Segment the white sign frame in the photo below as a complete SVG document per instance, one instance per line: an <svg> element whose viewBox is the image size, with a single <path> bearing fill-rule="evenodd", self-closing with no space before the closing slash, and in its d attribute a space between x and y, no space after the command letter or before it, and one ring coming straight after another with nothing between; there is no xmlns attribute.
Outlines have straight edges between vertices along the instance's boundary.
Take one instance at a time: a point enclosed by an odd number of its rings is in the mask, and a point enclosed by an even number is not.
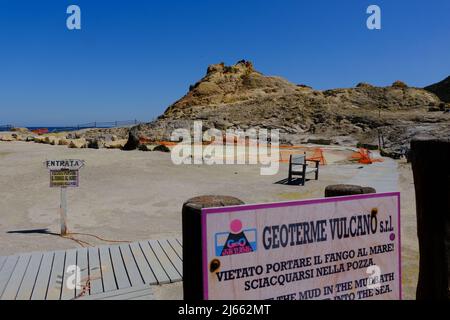
<svg viewBox="0 0 450 320"><path fill-rule="evenodd" d="M85 164L85 160L73 159L63 159L61 160L45 160L44 164L48 170L52 171L67 170L78 170L82 168Z"/></svg>
<svg viewBox="0 0 450 320"><path fill-rule="evenodd" d="M319 210L313 212L318 215L322 209L338 208L327 216L315 217L319 219L327 219L350 217L358 213L376 215L376 224L380 231L380 222L391 216L391 229L369 235L355 237L348 239L330 240L329 245L330 252L336 251L336 241L348 241L339 244L340 246L355 243L355 247L359 247L366 243L376 241L373 246L383 245L380 242L391 244L395 250L378 255L374 253L374 264L380 263L385 270L393 271L385 274L393 275L394 279L389 281L391 291L358 299L402 299L401 248L400 197L399 191L390 193L370 194L286 202L202 209L202 245L203 295L205 300L214 299L226 300L267 299L276 299L283 296L285 287L281 286L274 288L256 290L246 295L242 286L242 279L236 280L228 280L227 284L218 280L219 276L210 270L212 260L219 260L218 272L238 269L244 265L248 267L260 264L265 266L267 262L261 263L265 259L269 260L275 255L277 250L269 250L262 255L245 251L227 256L218 256L218 241L224 243L225 236L220 235L220 230L232 234L231 230L233 221L243 217L242 221L259 221L254 226L242 224L242 234L247 238L247 234L252 228L256 228L255 238L257 245L255 251L260 250L262 244L261 229L255 226L270 220L270 215L276 219L282 219L280 215L276 216L272 214L282 214L283 210L293 208L303 214L295 215L298 222L305 221L305 210ZM311 249L314 253L314 247L319 248L319 243L313 243L300 246L290 247L281 250L290 250L288 254L292 254L293 250L302 251ZM353 275L364 275L368 279L370 275L368 269L354 271ZM339 279L349 279L349 271L344 271L334 276ZM298 293L307 282L300 281L294 285ZM251 240L246 240L250 251L253 245ZM355 208L359 208L358 212L341 211L346 208L351 211ZM321 295L320 299L335 299L333 295L327 298ZM271 290L275 296L269 296L266 290ZM282 292L279 296L273 292L277 289ZM352 278L355 282L363 277ZM246 263L241 259L247 255ZM317 283L318 279L314 278L310 280ZM386 273L381 269L381 275ZM283 221L289 223L296 221ZM257 295L258 290L263 291ZM329 225L333 224L330 219ZM382 275L379 279L383 279Z"/></svg>

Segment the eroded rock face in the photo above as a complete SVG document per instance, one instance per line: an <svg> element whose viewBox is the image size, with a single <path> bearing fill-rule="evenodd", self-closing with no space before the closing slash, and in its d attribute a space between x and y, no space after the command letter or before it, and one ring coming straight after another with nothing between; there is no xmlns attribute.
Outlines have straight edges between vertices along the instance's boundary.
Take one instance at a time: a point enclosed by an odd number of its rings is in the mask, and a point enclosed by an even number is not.
<svg viewBox="0 0 450 320"><path fill-rule="evenodd" d="M309 89L299 87L279 77L271 77L265 76L255 70L250 62L242 60L233 66L225 66L223 63L209 66L205 77L191 87L187 94L168 108L162 117L167 118L179 118L186 114L191 112L190 108L198 106L200 107L204 106L211 107L236 103L241 103L245 101L254 101L264 97L290 94Z"/></svg>
<svg viewBox="0 0 450 320"><path fill-rule="evenodd" d="M442 81L424 88L427 90L437 95L443 102L450 103L450 76L448 77Z"/></svg>
<svg viewBox="0 0 450 320"><path fill-rule="evenodd" d="M202 120L204 128L216 128L220 130L257 128L280 129L282 143L306 143L311 136L323 139L331 139L332 143L340 143L346 141L373 140L366 143L372 143L377 137L376 128L408 123L412 125L424 122L437 123L450 121L450 116L440 112L429 113L429 109L441 109L441 101L436 95L423 89L409 87L399 80L386 87L377 87L367 83L359 83L357 87L322 91L315 90L305 85L297 85L279 77L265 76L256 70L249 61L241 61L233 66L225 66L223 63L209 66L205 77L191 87L187 94L168 108L156 121L139 127L139 135L155 141L170 140L171 133L178 128L192 128L192 120Z"/></svg>
<svg viewBox="0 0 450 320"><path fill-rule="evenodd" d="M134 127L134 133L130 136L127 128L89 130L81 134L85 137L108 133L117 135L121 139L127 138L131 149L139 148L138 139L143 138L147 141L169 141L173 132L180 128L192 129L193 120L202 120L204 129L214 128L224 131L228 129L245 129L254 128L279 129L281 134L281 143L290 144L306 143L311 139L329 140L333 144L377 144L379 133L387 130L386 141L392 141L391 150L400 150L415 133L411 133L407 139L387 129L404 126L414 127L428 124L433 127L450 125L450 112L446 112L448 105L444 103L432 92L423 89L410 87L405 82L397 81L390 86L380 87L362 82L355 87L320 91L303 84L297 85L279 77L266 76L256 70L251 62L243 60L229 67L222 63L209 66L205 76L190 88L186 95L167 108L165 112L156 121Z"/></svg>
<svg viewBox="0 0 450 320"><path fill-rule="evenodd" d="M423 123L412 123L398 124L391 126L379 128L382 130L384 138L384 151L385 155L394 158L398 158L402 155L407 157L410 151L410 143L413 138L421 137L432 138L441 138L450 137L450 123L435 123L425 122Z"/></svg>

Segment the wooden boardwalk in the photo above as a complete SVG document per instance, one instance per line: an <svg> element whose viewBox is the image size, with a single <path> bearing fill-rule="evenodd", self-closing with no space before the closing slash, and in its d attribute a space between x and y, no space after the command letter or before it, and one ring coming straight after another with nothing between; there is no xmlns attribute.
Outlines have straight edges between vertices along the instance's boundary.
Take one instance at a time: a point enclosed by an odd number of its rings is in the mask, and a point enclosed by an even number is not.
<svg viewBox="0 0 450 320"><path fill-rule="evenodd" d="M170 283L182 280L182 245L179 239L143 241L125 244L64 250L49 252L39 252L9 256L0 256L0 300L66 300L84 298L96 298L103 299L115 297L119 299L136 298L148 298L152 297L150 285ZM68 284L81 284L80 289ZM79 276L75 268L70 266L79 266Z"/></svg>

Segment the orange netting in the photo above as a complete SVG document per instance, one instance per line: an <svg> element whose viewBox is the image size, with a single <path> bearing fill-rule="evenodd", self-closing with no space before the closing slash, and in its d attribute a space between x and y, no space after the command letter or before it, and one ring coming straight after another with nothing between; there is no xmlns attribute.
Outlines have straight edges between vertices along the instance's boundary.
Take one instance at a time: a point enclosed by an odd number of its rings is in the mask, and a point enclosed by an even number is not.
<svg viewBox="0 0 450 320"><path fill-rule="evenodd" d="M37 129L30 131L39 135L42 135L50 132L49 131L47 128L39 128L41 129Z"/></svg>
<svg viewBox="0 0 450 320"><path fill-rule="evenodd" d="M352 159L358 161L358 163L365 164L371 164L375 162L381 162L384 160L382 159L373 159L369 150L364 148L359 148L359 151L354 153L352 156Z"/></svg>
<svg viewBox="0 0 450 320"><path fill-rule="evenodd" d="M322 165L326 165L327 163L323 153L323 150L321 148L317 148L316 150L315 148L313 155L306 160L309 160L320 161L321 166Z"/></svg>

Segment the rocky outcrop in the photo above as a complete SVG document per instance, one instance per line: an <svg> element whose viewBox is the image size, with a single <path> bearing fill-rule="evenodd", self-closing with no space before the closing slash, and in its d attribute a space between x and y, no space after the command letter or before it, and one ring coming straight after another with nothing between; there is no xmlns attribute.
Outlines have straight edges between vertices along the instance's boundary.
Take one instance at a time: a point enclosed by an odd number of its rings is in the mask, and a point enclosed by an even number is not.
<svg viewBox="0 0 450 320"><path fill-rule="evenodd" d="M14 141L16 140L12 134L10 133L0 133L0 141L2 141L9 142Z"/></svg>
<svg viewBox="0 0 450 320"><path fill-rule="evenodd" d="M306 143L310 140L323 140L331 143L360 142L370 144L377 143L379 128L388 128L397 125L408 125L413 127L425 123L450 123L450 114L429 111L441 111L442 102L435 94L424 89L409 87L405 82L397 81L386 87L377 87L367 83L360 83L354 88L348 88L319 91L305 85L297 85L279 77L266 76L256 70L249 61L241 61L233 66L226 66L222 63L209 66L205 77L191 87L186 95L172 105L154 122L136 127L136 135L154 141L170 140L171 133L177 128L191 128L194 120L202 120L205 128L216 128L220 130L233 129L263 128L280 130L282 143L291 144ZM401 143L401 139L392 139L393 143Z"/></svg>
<svg viewBox="0 0 450 320"><path fill-rule="evenodd" d="M437 95L443 102L450 103L450 76L448 77L442 81L432 85L425 87L425 90L429 91Z"/></svg>
<svg viewBox="0 0 450 320"><path fill-rule="evenodd" d="M5 141L9 142L16 141L24 141L22 142L29 141L33 141L35 137L31 135L29 131L12 130L11 132L0 132L0 141Z"/></svg>
<svg viewBox="0 0 450 320"><path fill-rule="evenodd" d="M414 138L421 137L434 138L439 137L443 138L446 137L450 137L450 123L432 123L426 122L424 123L414 123L398 124L380 128L383 134L384 144L383 149L385 155L394 158L398 158L401 156L407 156L410 149L410 143Z"/></svg>

